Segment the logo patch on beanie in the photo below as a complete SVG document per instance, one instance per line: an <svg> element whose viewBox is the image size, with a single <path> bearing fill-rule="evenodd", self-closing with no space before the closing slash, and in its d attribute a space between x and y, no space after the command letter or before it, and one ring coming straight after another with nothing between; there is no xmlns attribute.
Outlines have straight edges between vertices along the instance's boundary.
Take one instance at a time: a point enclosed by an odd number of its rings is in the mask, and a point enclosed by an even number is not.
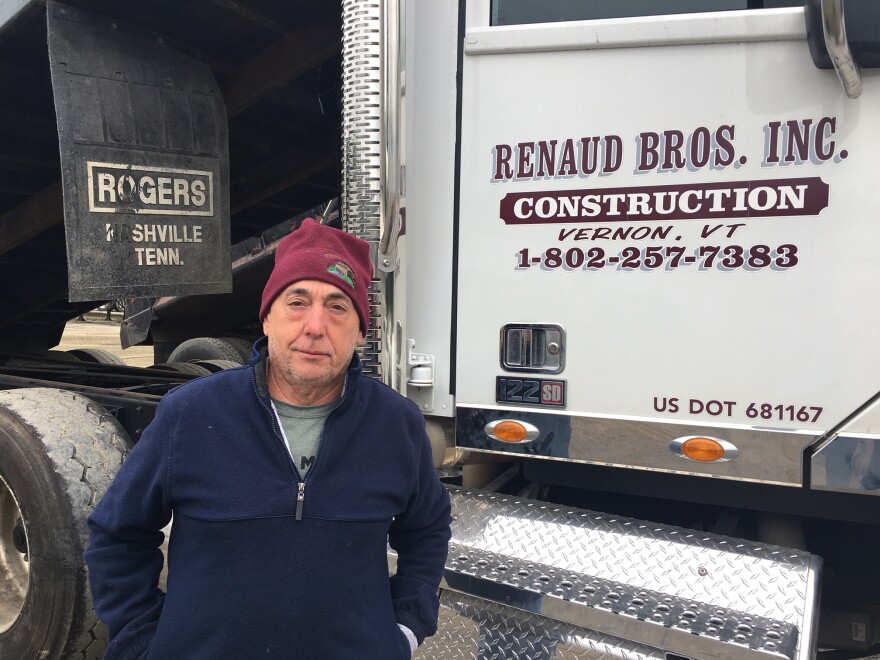
<svg viewBox="0 0 880 660"><path fill-rule="evenodd" d="M340 261L338 261L328 266L327 271L335 275L349 284L353 289L355 286L355 276L353 270L346 264Z"/></svg>

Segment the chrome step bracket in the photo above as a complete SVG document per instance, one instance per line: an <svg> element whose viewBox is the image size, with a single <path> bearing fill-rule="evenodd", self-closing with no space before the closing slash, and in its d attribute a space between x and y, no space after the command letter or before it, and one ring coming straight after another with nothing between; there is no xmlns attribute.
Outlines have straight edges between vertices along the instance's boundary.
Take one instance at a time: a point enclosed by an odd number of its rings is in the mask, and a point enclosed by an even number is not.
<svg viewBox="0 0 880 660"><path fill-rule="evenodd" d="M434 657L458 657L441 652L447 635L444 625L460 627L465 616L475 633L467 639L454 632L455 644L493 645L499 617L507 617L506 627L545 626L548 630L593 631L583 639L585 644L620 642L630 654L635 646L641 649L635 657L664 657L657 650L694 658L774 658L805 659L812 656L821 559L806 552L517 498L450 487L453 510L453 532L443 585L443 610Z"/></svg>

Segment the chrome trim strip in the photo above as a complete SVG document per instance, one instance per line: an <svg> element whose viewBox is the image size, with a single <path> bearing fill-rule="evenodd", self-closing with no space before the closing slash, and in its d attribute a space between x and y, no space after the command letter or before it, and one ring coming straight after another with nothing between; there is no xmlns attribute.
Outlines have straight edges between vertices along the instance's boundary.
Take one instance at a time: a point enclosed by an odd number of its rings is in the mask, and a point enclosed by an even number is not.
<svg viewBox="0 0 880 660"><path fill-rule="evenodd" d="M731 11L684 15L665 15L619 19L473 28L467 30L465 37L465 53L469 56L514 53L680 45L696 45L772 41L806 41L804 7L793 8Z"/></svg>
<svg viewBox="0 0 880 660"><path fill-rule="evenodd" d="M880 437L872 434L856 433L841 433L824 442L811 458L811 488L817 490L880 496Z"/></svg>
<svg viewBox="0 0 880 660"><path fill-rule="evenodd" d="M649 420L561 414L543 409L503 409L487 406L480 408L458 407L456 411L456 447L476 452L545 459L696 476L701 476L786 486L802 486L804 477L803 460L805 450L821 432L799 432L728 425L724 427L700 423L687 423L680 420ZM738 452L736 461L712 462L685 461L668 449L671 441L692 436L708 436L730 443ZM484 433L485 426L496 419L508 419L531 423L539 430L539 437L529 443L511 444L493 440Z"/></svg>
<svg viewBox="0 0 880 660"><path fill-rule="evenodd" d="M835 69L848 97L852 99L858 98L862 93L862 82L859 65L854 61L847 39L844 16L844 9L842 0L821 0L822 21L825 44Z"/></svg>
<svg viewBox="0 0 880 660"><path fill-rule="evenodd" d="M634 463L614 462L595 460L575 460L568 458L530 455L530 457L548 461L554 461L587 465L594 465L617 468L686 476L703 476L740 482L791 487L799 488L803 484L781 481L734 476L719 475L708 472L702 472L694 470L652 467ZM515 458L522 458L523 453L512 451L508 451L477 449L463 446L456 446L457 450L472 458L469 462L481 462L476 457L482 455ZM498 457L499 461L504 460Z"/></svg>
<svg viewBox="0 0 880 660"><path fill-rule="evenodd" d="M382 233L379 245L378 267L387 272L392 272L396 269L397 243L401 229L400 206L401 178L400 155L400 134L401 59L401 0L387 0L383 3L382 62L383 77L382 92L382 103L384 112L383 129L381 136L383 160L381 194Z"/></svg>
<svg viewBox="0 0 880 660"><path fill-rule="evenodd" d="M880 434L874 433L848 432L843 432L839 435L856 439L863 439L875 441L880 441ZM829 444L835 440L839 436L835 436L821 445L820 449L824 449Z"/></svg>
<svg viewBox="0 0 880 660"><path fill-rule="evenodd" d="M661 425L682 425L682 419L669 419L632 415L619 415L561 410L545 409L541 413L568 416L574 418L588 418L597 420L643 422ZM728 429L802 435L809 435L817 438L823 434L821 430L802 428L780 428L757 425L751 425L706 421L701 419L700 423L701 427L720 429ZM496 404L477 404L462 403L457 404L457 408L472 410L488 410L513 412L512 407ZM516 409L522 412L533 412L533 409Z"/></svg>

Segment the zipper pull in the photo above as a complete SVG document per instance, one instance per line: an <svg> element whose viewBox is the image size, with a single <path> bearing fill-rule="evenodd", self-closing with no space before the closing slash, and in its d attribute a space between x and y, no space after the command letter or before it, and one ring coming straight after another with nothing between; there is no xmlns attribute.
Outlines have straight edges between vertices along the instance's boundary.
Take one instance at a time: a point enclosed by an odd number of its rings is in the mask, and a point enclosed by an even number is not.
<svg viewBox="0 0 880 660"><path fill-rule="evenodd" d="M296 509L295 520L302 520L302 515L304 499L304 489L305 485L302 480L298 485L298 490L296 500Z"/></svg>

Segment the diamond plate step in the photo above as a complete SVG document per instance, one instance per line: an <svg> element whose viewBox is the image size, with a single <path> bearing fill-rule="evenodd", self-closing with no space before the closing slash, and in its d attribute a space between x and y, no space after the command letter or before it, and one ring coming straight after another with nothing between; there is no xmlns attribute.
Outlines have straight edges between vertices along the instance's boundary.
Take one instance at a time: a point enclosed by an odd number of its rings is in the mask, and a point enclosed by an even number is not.
<svg viewBox="0 0 880 660"><path fill-rule="evenodd" d="M802 660L812 656L821 559L805 552L517 498L451 487L453 533L443 586L441 629L430 644L434 658L604 657L600 655L578 655L580 647L565 641L566 655L524 655L492 630L519 630L524 639L534 632L542 639L583 639L589 648L619 639L618 657L665 657L665 651L692 658L784 658ZM461 655L445 646L453 639L466 646ZM469 636L447 632L446 626L477 631Z"/></svg>
<svg viewBox="0 0 880 660"><path fill-rule="evenodd" d="M444 589L441 594L439 628L437 634L427 639L414 656L417 660L461 660L478 658L485 660L668 660L664 651L637 644L503 605Z"/></svg>

